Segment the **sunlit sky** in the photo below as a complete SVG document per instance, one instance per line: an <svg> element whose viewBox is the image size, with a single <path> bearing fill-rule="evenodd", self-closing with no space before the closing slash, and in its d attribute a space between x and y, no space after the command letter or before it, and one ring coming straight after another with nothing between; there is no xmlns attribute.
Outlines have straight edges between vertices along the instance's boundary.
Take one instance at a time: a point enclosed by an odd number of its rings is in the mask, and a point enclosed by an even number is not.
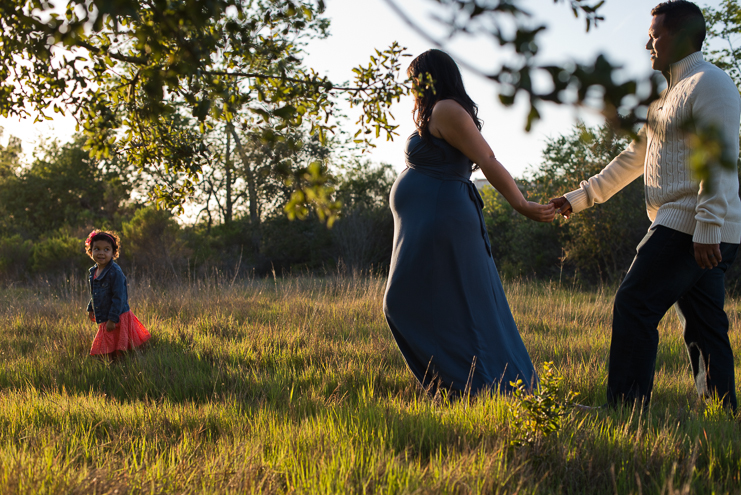
<svg viewBox="0 0 741 495"><path fill-rule="evenodd" d="M567 1L539 0L523 0L523 6L533 14L533 22L543 23L548 29L540 39L539 61L543 64L568 61L590 62L601 52L614 64L621 65L626 77L645 78L651 73L649 56L645 49L651 9L659 0L607 0L601 11L605 19L587 34L583 17L575 19ZM324 40L312 40L306 48L305 64L337 81L352 80L352 68L367 61L376 48L383 49L395 41L407 48L412 56L434 47L395 14L384 0L327 0L326 16L331 19L331 36ZM596 112L552 105L542 108L542 119L529 134L524 131L526 108L521 98L513 108L505 108L498 102L496 85L476 74L462 69L468 94L479 104L479 115L484 121L483 134L499 159L514 176L523 176L528 168L538 166L546 140L568 132L579 118L594 126L603 122ZM396 0L397 5L428 32L444 41L444 49L458 59L485 70L495 68L506 54L500 51L493 39L481 36L474 38L460 36L447 41L440 25L432 19L437 4L431 0ZM0 118L0 125L6 129L0 142L7 143L8 135L12 134L22 138L26 155L31 153L36 142L43 137L57 137L62 140L68 139L74 131L74 121L69 118L58 118L52 122L33 124L31 119L20 121ZM403 149L405 138L415 130L411 118L412 98L405 98L392 108L400 134L390 143L381 138L368 156L372 161L390 163L399 171L404 168ZM348 111L350 118L341 125L353 133L356 115ZM720 0L709 0L697 5L719 8ZM406 58L405 67L412 58Z"/></svg>

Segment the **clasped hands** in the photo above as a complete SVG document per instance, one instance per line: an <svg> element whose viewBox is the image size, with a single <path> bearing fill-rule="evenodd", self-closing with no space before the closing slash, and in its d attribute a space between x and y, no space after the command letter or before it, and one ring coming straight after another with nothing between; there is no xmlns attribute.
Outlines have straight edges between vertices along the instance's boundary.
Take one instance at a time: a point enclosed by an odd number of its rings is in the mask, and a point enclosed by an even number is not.
<svg viewBox="0 0 741 495"><path fill-rule="evenodd" d="M514 207L519 213L532 220L540 222L551 222L554 220L556 213L561 213L564 217L568 217L571 213L571 207L567 200L563 197L559 198L551 199L549 203L544 205L538 203L527 201L520 205ZM567 213L563 206L564 204L568 206L568 211Z"/></svg>
<svg viewBox="0 0 741 495"><path fill-rule="evenodd" d="M699 266L703 269L711 269L715 267L722 261L722 257L719 244L706 244L694 243L694 257ZM573 213L571 205L564 196L552 199L548 202L556 208L556 212L567 218Z"/></svg>

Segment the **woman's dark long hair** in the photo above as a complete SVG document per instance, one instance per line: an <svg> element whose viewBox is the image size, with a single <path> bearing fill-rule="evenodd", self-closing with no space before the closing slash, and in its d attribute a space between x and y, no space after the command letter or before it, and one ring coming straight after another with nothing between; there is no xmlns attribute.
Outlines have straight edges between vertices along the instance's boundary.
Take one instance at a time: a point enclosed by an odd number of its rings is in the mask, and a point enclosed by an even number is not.
<svg viewBox="0 0 741 495"><path fill-rule="evenodd" d="M466 93L459 68L450 55L438 49L432 49L423 53L414 59L407 70L407 75L418 80L421 84L415 97L415 105L413 111L414 120L421 137L426 141L430 142L429 122L434 105L440 100L451 99L457 102L469 113L478 129L482 129L482 121L477 117L478 107ZM424 82L428 80L430 76L434 83L434 88L424 86Z"/></svg>

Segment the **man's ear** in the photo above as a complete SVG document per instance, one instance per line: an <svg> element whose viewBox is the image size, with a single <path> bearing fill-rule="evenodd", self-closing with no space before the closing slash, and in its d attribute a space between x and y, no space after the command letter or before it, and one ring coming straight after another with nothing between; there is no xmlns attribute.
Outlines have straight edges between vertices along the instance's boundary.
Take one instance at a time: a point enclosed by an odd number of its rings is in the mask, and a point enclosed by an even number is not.
<svg viewBox="0 0 741 495"><path fill-rule="evenodd" d="M695 46L691 31L690 29L681 29L677 34L675 47L676 45L677 60L681 60L686 54L690 54L695 52L699 50Z"/></svg>

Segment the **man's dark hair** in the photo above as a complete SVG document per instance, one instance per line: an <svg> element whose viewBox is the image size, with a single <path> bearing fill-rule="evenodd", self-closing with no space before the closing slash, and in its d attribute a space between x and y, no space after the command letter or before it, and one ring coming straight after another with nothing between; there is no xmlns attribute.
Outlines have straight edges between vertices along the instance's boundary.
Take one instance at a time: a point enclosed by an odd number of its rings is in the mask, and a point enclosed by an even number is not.
<svg viewBox="0 0 741 495"><path fill-rule="evenodd" d="M654 16L664 14L663 26L673 33L682 32L691 41L694 48L701 50L706 34L706 27L704 17L700 8L692 2L684 0L674 0L660 3L650 12Z"/></svg>

